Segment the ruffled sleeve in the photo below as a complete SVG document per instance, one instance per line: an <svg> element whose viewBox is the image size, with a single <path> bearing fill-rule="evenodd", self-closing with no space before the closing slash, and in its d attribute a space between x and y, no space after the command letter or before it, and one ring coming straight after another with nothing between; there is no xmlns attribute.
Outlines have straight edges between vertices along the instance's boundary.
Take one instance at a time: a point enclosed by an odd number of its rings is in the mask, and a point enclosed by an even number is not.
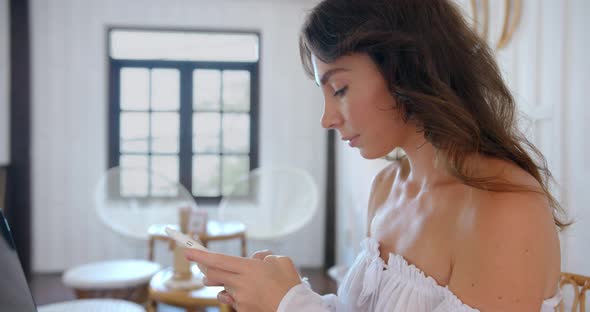
<svg viewBox="0 0 590 312"><path fill-rule="evenodd" d="M479 310L473 308L465 304L455 295L447 288L445 287L446 293L444 298L442 302L436 306L433 312L479 312Z"/></svg>
<svg viewBox="0 0 590 312"><path fill-rule="evenodd" d="M299 284L291 288L283 298L280 303L277 312L291 312L298 311L321 312L336 312L337 310L338 299L336 295L332 294L325 295L323 296L316 293L312 290L308 282L304 279L301 284Z"/></svg>
<svg viewBox="0 0 590 312"><path fill-rule="evenodd" d="M445 298L432 312L478 312L479 310L473 308L461 302L459 298L446 287L444 287L445 294ZM555 296L549 299L544 300L541 307L541 312L553 312L558 305L562 298L562 294L558 286L558 290Z"/></svg>

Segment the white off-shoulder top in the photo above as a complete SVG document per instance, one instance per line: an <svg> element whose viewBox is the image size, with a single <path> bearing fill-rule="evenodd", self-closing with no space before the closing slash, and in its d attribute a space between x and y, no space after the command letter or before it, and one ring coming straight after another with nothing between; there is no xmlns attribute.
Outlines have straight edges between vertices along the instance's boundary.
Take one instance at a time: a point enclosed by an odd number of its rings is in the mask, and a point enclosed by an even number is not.
<svg viewBox="0 0 590 312"><path fill-rule="evenodd" d="M333 294L322 296L312 291L307 283L303 283L291 288L281 301L278 312L307 311L311 312L344 311L373 311L454 312L473 312L478 310L463 304L459 298L446 287L441 286L431 277L426 275L417 267L408 263L401 255L390 254L387 265L380 256L378 240L368 237L363 240L361 244L362 249L338 290L337 296ZM544 301L541 308L541 312L553 312L561 299L559 289L557 294L553 297Z"/></svg>

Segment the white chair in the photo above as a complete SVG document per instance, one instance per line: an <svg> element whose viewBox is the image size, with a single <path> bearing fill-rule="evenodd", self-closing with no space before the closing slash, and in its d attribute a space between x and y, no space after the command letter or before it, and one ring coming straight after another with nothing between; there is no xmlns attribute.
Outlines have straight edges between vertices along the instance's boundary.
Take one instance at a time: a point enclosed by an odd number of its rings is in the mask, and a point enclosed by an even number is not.
<svg viewBox="0 0 590 312"><path fill-rule="evenodd" d="M219 208L219 218L224 221L238 221L246 224L247 238L265 241L276 241L301 229L313 219L318 207L318 187L312 176L305 170L296 168L278 167L262 167L252 170L249 174L242 177L235 183L230 193L222 198Z"/></svg>
<svg viewBox="0 0 590 312"><path fill-rule="evenodd" d="M84 299L78 300L69 301L38 306L37 312L145 312L145 309L139 305L128 301L111 299Z"/></svg>
<svg viewBox="0 0 590 312"><path fill-rule="evenodd" d="M198 208L191 193L179 182L171 180L162 174L140 167L115 167L108 170L99 181L95 188L94 201L97 213L103 224L124 238L139 241L147 241L149 237L149 228L154 224L178 224L179 218L178 208L186 207Z"/></svg>
<svg viewBox="0 0 590 312"><path fill-rule="evenodd" d="M193 197L182 185L177 182L172 181L161 175L150 171L145 168L115 167L108 170L99 181L95 188L95 206L99 217L106 226L125 240L148 242L149 237L148 230L151 225L157 223L178 224L178 209L182 207L196 207ZM142 304L147 303L149 281L161 268L159 263L139 259L124 259L120 260L101 261L77 266L65 271L62 277L63 283L74 290L77 298L115 298L129 300Z"/></svg>

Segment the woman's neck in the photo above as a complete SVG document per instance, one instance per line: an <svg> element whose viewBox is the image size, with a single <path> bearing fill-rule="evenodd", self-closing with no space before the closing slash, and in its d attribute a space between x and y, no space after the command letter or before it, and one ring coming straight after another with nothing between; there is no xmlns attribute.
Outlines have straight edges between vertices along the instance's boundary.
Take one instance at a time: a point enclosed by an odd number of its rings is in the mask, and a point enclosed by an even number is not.
<svg viewBox="0 0 590 312"><path fill-rule="evenodd" d="M405 161L407 164L401 174L402 181L408 186L410 186L414 189L421 190L429 189L438 185L456 182L459 181L450 174L441 159L437 159L436 148L429 142L425 139L422 133L416 132L413 136L409 137L405 144L401 148L405 151L407 159Z"/></svg>

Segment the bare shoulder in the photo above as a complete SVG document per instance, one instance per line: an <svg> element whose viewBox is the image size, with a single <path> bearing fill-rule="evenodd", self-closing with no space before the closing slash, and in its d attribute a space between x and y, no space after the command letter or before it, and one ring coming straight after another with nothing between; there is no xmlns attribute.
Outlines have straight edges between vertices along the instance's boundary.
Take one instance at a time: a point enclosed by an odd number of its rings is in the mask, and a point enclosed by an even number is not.
<svg viewBox="0 0 590 312"><path fill-rule="evenodd" d="M476 190L474 194L472 212L468 222L462 224L453 263L453 270L450 281L449 287L464 303L482 310L523 311L539 311L543 300L553 295L556 290L560 269L560 252L559 241L551 210L545 195L532 192L490 192ZM535 179L519 168L512 168L506 178L511 182L518 183L533 187L538 186Z"/></svg>
<svg viewBox="0 0 590 312"><path fill-rule="evenodd" d="M370 234L370 224L378 207L383 204L389 194L394 181L399 171L403 165L402 160L392 162L377 173L372 180L368 206L368 216L367 220L368 224L367 229Z"/></svg>

